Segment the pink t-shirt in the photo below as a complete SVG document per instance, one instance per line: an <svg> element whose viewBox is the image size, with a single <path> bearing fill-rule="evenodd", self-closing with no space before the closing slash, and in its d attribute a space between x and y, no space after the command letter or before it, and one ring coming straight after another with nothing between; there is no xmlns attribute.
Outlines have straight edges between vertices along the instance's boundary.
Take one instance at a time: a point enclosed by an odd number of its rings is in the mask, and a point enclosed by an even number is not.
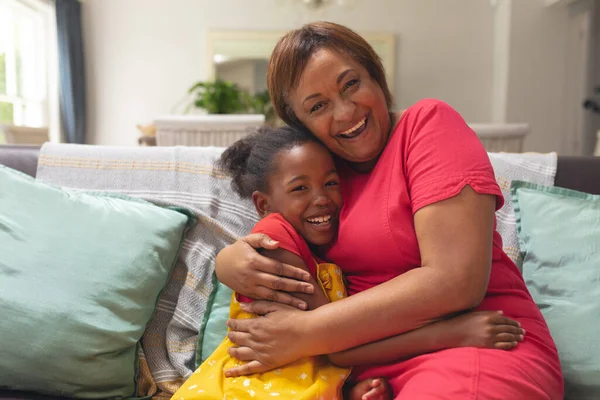
<svg viewBox="0 0 600 400"><path fill-rule="evenodd" d="M346 276L349 294L354 294L385 282L422 265L413 219L414 213L425 206L456 196L467 184L478 193L496 195L498 208L502 206L503 199L487 154L480 141L458 113L446 104L437 100L427 99L419 102L406 110L395 127L388 144L373 170L365 174L358 173L343 164L341 187L344 199L337 239L324 254L325 258L339 265ZM529 319L527 337L547 344L550 350L554 346L542 316L530 295L518 269L503 251L501 236L494 231L492 269L487 293L479 309L484 310L503 310L508 317Z"/></svg>

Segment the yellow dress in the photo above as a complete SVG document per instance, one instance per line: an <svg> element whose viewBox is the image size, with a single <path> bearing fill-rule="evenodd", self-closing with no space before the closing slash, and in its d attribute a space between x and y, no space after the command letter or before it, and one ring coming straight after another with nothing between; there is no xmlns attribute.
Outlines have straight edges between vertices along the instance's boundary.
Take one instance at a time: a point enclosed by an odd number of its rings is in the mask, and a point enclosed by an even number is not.
<svg viewBox="0 0 600 400"><path fill-rule="evenodd" d="M193 400L197 399L220 400L268 399L273 398L301 400L325 400L342 399L342 386L350 373L350 369L340 368L331 364L325 356L308 357L289 364L281 368L264 373L234 378L225 378L224 371L243 364L227 354L227 349L233 345L226 337L210 357L199 367L173 396L171 400ZM318 282L330 301L336 301L347 296L340 269L336 264L323 263L317 265ZM236 319L257 317L242 311L234 293L231 304L230 317Z"/></svg>

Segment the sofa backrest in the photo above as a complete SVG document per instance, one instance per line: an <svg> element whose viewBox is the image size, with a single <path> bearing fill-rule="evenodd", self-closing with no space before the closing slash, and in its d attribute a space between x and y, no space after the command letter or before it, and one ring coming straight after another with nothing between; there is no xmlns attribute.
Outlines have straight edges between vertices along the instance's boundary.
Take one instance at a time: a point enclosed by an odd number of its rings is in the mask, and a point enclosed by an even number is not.
<svg viewBox="0 0 600 400"><path fill-rule="evenodd" d="M558 161L555 185L558 186L594 194L600 194L600 157L587 157L559 156ZM0 145L0 163L14 169L18 170L35 177L37 166L37 162L40 147L36 146L8 145Z"/></svg>
<svg viewBox="0 0 600 400"><path fill-rule="evenodd" d="M555 179L555 186L557 186L580 191L593 194L600 194L600 157L588 157L558 156L557 173Z"/></svg>
<svg viewBox="0 0 600 400"><path fill-rule="evenodd" d="M4 165L8 167L25 173L31 176L35 177L36 173L40 147L35 145L0 145L0 164Z"/></svg>

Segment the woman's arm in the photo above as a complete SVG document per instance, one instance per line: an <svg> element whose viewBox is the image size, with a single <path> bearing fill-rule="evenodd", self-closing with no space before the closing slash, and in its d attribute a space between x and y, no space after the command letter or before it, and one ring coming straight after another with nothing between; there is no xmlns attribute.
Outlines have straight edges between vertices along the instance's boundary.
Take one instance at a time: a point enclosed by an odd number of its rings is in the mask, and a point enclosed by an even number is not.
<svg viewBox="0 0 600 400"><path fill-rule="evenodd" d="M272 240L265 234L255 233L241 238L233 244L226 247L219 252L215 261L215 269L217 277L221 282L239 293L251 298L268 300L290 305L303 310L308 309L305 301L291 294L303 293L308 294L314 293L315 287L309 282L311 277L307 270L290 265L267 257L258 253L257 249L274 250L278 248L278 242Z"/></svg>
<svg viewBox="0 0 600 400"><path fill-rule="evenodd" d="M306 319L306 329L311 339L314 354L327 354L343 350L419 328L441 317L457 312L477 307L483 299L486 292L491 268L493 231L496 200L494 196L478 194L467 185L457 196L424 207L415 213L414 223L423 266L407 272L387 282L338 302L325 305L309 313ZM357 321L369 329L356 329Z"/></svg>
<svg viewBox="0 0 600 400"><path fill-rule="evenodd" d="M309 270L302 258L292 252L282 249L276 249L274 250L262 250L261 253L265 256L281 263L296 267L308 272ZM312 285L316 289L312 294L302 293L297 293L296 296L308 305L308 310L313 310L325 304L329 304L329 300L316 281L314 277L310 276L308 283Z"/></svg>
<svg viewBox="0 0 600 400"><path fill-rule="evenodd" d="M255 320L229 320L228 325L232 329L229 338L240 347L231 351L231 355L243 361L254 361L231 371L232 375L247 375L287 363L308 355L331 354L413 330L447 315L479 306L486 292L491 266L492 244L496 198L491 195L481 195L466 185L458 195L421 208L414 214L414 223L423 266L407 272L389 281L340 301L334 302L305 313L293 313L290 309L259 302L249 305L247 311L266 315ZM290 339L294 341L294 346L289 346ZM276 352L271 349L286 349Z"/></svg>

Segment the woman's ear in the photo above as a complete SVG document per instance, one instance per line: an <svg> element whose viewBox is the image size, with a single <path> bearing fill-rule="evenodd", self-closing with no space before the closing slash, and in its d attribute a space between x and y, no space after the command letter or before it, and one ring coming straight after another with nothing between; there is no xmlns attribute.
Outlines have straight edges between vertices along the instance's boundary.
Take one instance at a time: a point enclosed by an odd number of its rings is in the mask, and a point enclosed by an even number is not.
<svg viewBox="0 0 600 400"><path fill-rule="evenodd" d="M257 212L261 217L265 217L267 215L271 212L269 204L269 200L268 195L259 191L254 191L252 194L252 200L255 206Z"/></svg>

